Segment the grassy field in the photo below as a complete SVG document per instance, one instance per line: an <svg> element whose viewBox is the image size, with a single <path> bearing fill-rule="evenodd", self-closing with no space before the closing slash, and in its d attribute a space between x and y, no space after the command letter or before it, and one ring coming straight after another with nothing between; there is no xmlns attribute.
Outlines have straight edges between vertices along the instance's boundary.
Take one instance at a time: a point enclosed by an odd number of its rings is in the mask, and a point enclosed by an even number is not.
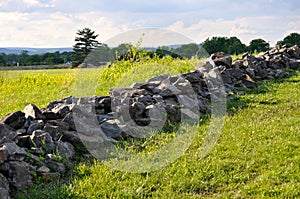
<svg viewBox="0 0 300 199"><path fill-rule="evenodd" d="M300 192L300 96L300 72L293 72L288 79L262 83L260 87L242 96L237 97L228 103L228 112L221 136L210 154L204 158L200 158L203 135L209 127L209 120L204 121L197 129L198 133L192 144L184 155L163 169L148 173L130 173L113 170L100 162L79 160L74 169L63 177L49 182L38 179L36 184L26 190L16 193L15 197L22 198L171 198L300 198ZM104 94L111 85L123 85L123 81L116 81L124 71L114 71L115 77L107 77L108 73L104 73L100 70L90 69L81 71L73 70L25 71L18 71L0 72L0 112L1 116L16 110L21 110L29 103L33 103L43 108L49 101L64 97L73 93L73 86L77 79L78 74L82 75L83 83L96 75L102 83L102 87L96 89L95 94ZM173 73L187 71L191 67L186 63L186 68L182 71L175 67ZM164 143L163 136L161 140L151 145ZM91 74L90 70L94 70Z"/></svg>

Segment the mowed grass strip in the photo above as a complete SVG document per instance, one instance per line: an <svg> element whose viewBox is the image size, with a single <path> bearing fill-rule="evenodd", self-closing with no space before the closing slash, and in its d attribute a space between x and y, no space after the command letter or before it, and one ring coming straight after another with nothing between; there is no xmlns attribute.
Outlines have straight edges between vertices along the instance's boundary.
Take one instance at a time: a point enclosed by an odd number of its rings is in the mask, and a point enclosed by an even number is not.
<svg viewBox="0 0 300 199"><path fill-rule="evenodd" d="M279 80L262 83L259 88L249 92L245 95L236 98L228 103L228 112L221 136L212 151L204 158L200 159L203 134L209 127L209 120L200 125L198 129L199 133L186 153L174 162L161 170L148 173L140 173L136 174L118 171L112 169L97 161L91 162L81 161L71 173L63 178L47 182L39 179L37 183L27 190L19 192L15 196L19 198L300 198L300 95L300 72L294 72L292 76L286 79ZM162 138L161 143L165 142Z"/></svg>

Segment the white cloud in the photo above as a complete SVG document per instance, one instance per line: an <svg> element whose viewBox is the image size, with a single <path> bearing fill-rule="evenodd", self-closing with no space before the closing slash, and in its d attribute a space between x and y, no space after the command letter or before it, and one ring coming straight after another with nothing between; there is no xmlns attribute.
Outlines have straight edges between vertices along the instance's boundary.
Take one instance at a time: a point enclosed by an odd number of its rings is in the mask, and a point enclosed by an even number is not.
<svg viewBox="0 0 300 199"><path fill-rule="evenodd" d="M176 31L190 38L196 42L203 42L207 37L218 36L236 36L241 39L244 43L248 44L251 39L258 38L262 38L268 41L273 45L279 40L291 32L300 32L300 17L299 13L300 7L298 1L278 1L268 2L267 0L249 1L240 2L236 0L230 1L212 0L214 1L202 0L189 0L181 1L177 0L163 1L159 1L117 0L113 2L106 0L97 1L93 0L78 1L60 0L0 0L0 46L7 46L51 47L62 46L72 46L76 31L85 27L89 27L99 34L99 40L103 42L112 37L122 32L138 28L147 27L151 27L164 28Z"/></svg>

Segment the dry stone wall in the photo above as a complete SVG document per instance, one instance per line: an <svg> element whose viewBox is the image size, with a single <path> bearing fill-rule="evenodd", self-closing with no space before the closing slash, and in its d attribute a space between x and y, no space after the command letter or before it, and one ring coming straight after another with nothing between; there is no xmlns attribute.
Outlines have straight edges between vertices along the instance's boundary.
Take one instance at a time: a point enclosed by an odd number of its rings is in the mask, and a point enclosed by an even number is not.
<svg viewBox="0 0 300 199"><path fill-rule="evenodd" d="M154 106L159 104L165 111L167 115L167 123L174 123L182 121L183 117L198 119L199 112L203 114L208 114L211 100L210 93L205 80L205 73L216 69L221 75L226 93L239 93L239 88L253 89L258 86L258 81L285 77L288 75L287 68L296 70L300 68L300 50L298 46L288 48L284 46L280 48L274 48L255 57L246 53L241 58L232 61L232 57L221 52L212 54L210 58L216 64L205 63L196 70L188 73L175 76L161 75L150 79L146 82L133 84L131 88L110 90L110 96L95 96L84 99L94 104L99 126L107 138L116 141L137 137L134 133L129 133L124 125L119 125L114 114L118 114L116 110L122 110L127 108L129 113L127 118L121 115L118 120L130 120L141 126L148 126L151 121L149 115ZM83 145L77 133L72 111L78 99L71 96L48 103L47 108L39 108L32 104L27 105L24 110L11 113L0 120L0 198L9 198L9 192L31 186L36 175L46 178L56 177L65 173L75 155L82 152ZM120 96L130 91L130 97L127 106L120 105L112 108L116 96ZM196 99L192 97L187 88L189 85L196 94ZM182 100L189 107L179 107ZM181 87L185 92L177 91ZM160 122L159 117L156 122Z"/></svg>

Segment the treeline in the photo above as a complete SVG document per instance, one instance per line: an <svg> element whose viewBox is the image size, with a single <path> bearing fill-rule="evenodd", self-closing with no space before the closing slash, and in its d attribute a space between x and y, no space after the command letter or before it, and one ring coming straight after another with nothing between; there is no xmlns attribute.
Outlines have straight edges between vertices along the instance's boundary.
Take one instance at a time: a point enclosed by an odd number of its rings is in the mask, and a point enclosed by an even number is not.
<svg viewBox="0 0 300 199"><path fill-rule="evenodd" d="M101 44L95 40L97 36L94 32L87 28L78 32L79 37L76 37L75 41L77 42L72 52L58 52L41 54L29 55L27 51L24 51L20 54L8 54L0 53L0 66L15 66L52 65L71 63L75 67L82 63L87 58L93 59L98 64L102 62L110 62L116 59L138 59L134 55L132 49L134 49L132 45L128 44L120 44L118 47L110 48L105 44ZM270 47L270 44L266 41L260 38L254 39L250 42L248 46L244 44L236 37L213 37L207 39L200 45L195 43L185 44L178 47L161 46L156 49L148 49L148 55L153 56L155 54L160 57L167 56L171 56L175 58L190 58L194 56L198 56L210 54L221 51L230 54L238 54L246 52L250 52L250 53L267 51ZM296 45L300 45L300 33L291 33L282 40L278 41L276 45L284 46L285 45L289 46ZM93 49L97 51L98 58L88 56ZM94 46L90 44L96 44Z"/></svg>
<svg viewBox="0 0 300 199"><path fill-rule="evenodd" d="M270 44L266 41L260 38L255 39L251 40L249 46L247 46L240 41L237 37L212 37L210 40L208 37L208 39L204 41L202 45L203 47L209 54L220 51L230 54L239 54L244 52L248 52L252 53L257 52L262 52L266 51L270 48ZM282 46L285 45L287 46L300 45L300 34L298 33L291 33L282 40L278 41L277 41L276 45Z"/></svg>
<svg viewBox="0 0 300 199"><path fill-rule="evenodd" d="M38 54L30 55L29 56L28 51L24 51L20 54L10 54L0 53L0 66L18 66L16 65L23 66L46 65L55 65L69 63L72 61L72 52L63 52L61 53L57 51L58 52L50 53Z"/></svg>

